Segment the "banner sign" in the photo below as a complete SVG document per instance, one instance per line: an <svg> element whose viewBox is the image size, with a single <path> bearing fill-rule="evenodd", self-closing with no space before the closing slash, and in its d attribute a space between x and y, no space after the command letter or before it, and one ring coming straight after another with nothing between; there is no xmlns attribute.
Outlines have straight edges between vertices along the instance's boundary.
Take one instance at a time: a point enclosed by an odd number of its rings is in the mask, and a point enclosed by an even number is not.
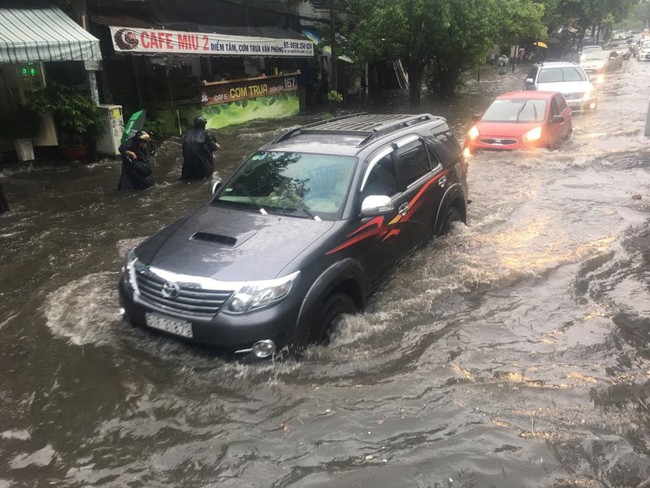
<svg viewBox="0 0 650 488"><path fill-rule="evenodd" d="M110 26L113 46L116 52L145 54L150 53L207 55L230 56L306 57L312 57L314 53L313 42L309 40L281 39L224 35L213 33L200 33L180 31L119 27Z"/></svg>
<svg viewBox="0 0 650 488"><path fill-rule="evenodd" d="M207 84L201 87L201 101L203 106L207 106L261 97L267 97L295 91L298 89L297 77L295 73L290 75L269 77L227 82L218 82L211 84Z"/></svg>

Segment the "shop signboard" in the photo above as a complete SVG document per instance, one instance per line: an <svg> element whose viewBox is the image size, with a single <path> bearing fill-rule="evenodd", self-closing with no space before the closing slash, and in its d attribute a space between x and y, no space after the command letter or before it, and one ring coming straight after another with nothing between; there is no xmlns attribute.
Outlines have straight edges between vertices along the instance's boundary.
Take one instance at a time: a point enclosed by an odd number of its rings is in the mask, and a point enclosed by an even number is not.
<svg viewBox="0 0 650 488"><path fill-rule="evenodd" d="M208 83L201 87L201 99L202 105L207 106L263 97L271 97L286 93L294 92L298 89L297 76L300 73L291 73L291 74L252 78L247 79Z"/></svg>
<svg viewBox="0 0 650 488"><path fill-rule="evenodd" d="M144 54L148 53L179 54L230 56L302 57L312 57L314 53L314 46L312 41L305 39L283 39L227 35L168 30L135 28L111 26L110 29L113 46L116 52Z"/></svg>

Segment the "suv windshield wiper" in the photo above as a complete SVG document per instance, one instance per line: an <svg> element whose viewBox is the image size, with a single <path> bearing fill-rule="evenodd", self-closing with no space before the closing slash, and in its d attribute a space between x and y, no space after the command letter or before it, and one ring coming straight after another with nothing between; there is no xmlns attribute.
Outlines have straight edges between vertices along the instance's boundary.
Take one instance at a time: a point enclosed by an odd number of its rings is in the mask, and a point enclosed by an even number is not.
<svg viewBox="0 0 650 488"><path fill-rule="evenodd" d="M305 214L310 218L317 221L321 221L320 217L312 212L311 211L304 202L296 202L299 206L295 209L301 211Z"/></svg>
<svg viewBox="0 0 650 488"><path fill-rule="evenodd" d="M258 203L248 190L244 189L243 194L243 195L247 197L249 201L260 213L264 215L268 215L268 212L260 205ZM217 201L219 202L231 204L236 202L226 199L218 199ZM243 203L245 202L241 202L239 203Z"/></svg>

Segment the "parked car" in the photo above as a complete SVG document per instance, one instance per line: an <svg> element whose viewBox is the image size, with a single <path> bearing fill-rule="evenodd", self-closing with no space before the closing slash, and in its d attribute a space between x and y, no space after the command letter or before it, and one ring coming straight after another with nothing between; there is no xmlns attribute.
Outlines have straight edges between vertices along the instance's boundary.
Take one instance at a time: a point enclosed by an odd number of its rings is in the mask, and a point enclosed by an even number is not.
<svg viewBox="0 0 650 488"><path fill-rule="evenodd" d="M602 46L594 44L592 45L583 46L581 50L580 51L581 54L592 51L601 51L603 50Z"/></svg>
<svg viewBox="0 0 650 488"><path fill-rule="evenodd" d="M597 92L582 67L574 63L564 62L547 62L532 67L527 76L524 87L527 90L559 91L564 97L567 103L574 111L591 110L596 110L598 102Z"/></svg>
<svg viewBox="0 0 650 488"><path fill-rule="evenodd" d="M638 61L650 61L650 39L646 39L641 41L639 48L638 55Z"/></svg>
<svg viewBox="0 0 650 488"><path fill-rule="evenodd" d="M609 43L606 50L612 52L610 51L614 51L618 53L622 60L627 60L630 58L631 54L630 48L628 44L625 40L614 40Z"/></svg>
<svg viewBox="0 0 650 488"><path fill-rule="evenodd" d="M118 291L125 317L133 323L199 343L220 346L241 355L263 358L271 356L281 349L298 350L311 343L326 343L342 316L362 311L370 293L382 282L399 261L433 237L445 234L453 221L466 221L467 190L467 165L460 146L444 118L429 114L411 115L360 114L312 124L292 130L250 154L223 185L218 184L211 201L154 234L129 253Z"/></svg>
<svg viewBox="0 0 650 488"><path fill-rule="evenodd" d="M518 150L536 148L556 149L572 132L571 110L561 93L541 91L518 91L505 93L496 97L482 115L477 117L477 122L470 130L465 142L465 156L480 150Z"/></svg>
<svg viewBox="0 0 650 488"><path fill-rule="evenodd" d="M597 45L596 39L594 37L586 36L588 37L583 37L581 41L580 42L581 50L585 50L583 49L588 46L593 46Z"/></svg>
<svg viewBox="0 0 650 488"><path fill-rule="evenodd" d="M592 50L582 54L580 58L580 64L591 81L600 83L604 81L605 74L622 69L622 57L615 51L607 51L603 50L599 51Z"/></svg>

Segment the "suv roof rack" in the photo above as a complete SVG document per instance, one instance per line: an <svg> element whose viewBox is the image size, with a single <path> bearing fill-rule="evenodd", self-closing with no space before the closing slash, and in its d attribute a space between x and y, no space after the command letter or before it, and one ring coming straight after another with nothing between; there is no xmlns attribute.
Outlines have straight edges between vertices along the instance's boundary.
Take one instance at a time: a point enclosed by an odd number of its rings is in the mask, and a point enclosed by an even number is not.
<svg viewBox="0 0 650 488"><path fill-rule="evenodd" d="M283 141L300 134L324 134L365 136L363 140L358 143L357 147L364 145L376 138L404 128L420 124L438 118L428 114L408 115L359 113L339 117L302 126L288 132L278 138L275 143Z"/></svg>

